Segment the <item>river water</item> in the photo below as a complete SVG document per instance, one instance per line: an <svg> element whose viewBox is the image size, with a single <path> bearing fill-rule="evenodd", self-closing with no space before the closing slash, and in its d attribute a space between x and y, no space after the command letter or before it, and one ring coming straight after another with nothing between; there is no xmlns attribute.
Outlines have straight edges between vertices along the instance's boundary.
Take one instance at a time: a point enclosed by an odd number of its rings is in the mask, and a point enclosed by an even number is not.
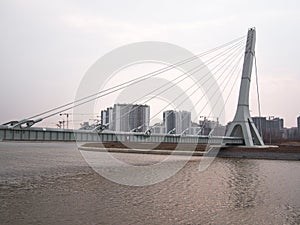
<svg viewBox="0 0 300 225"><path fill-rule="evenodd" d="M0 224L165 224L300 224L300 161L234 159L216 158L207 170L198 172L200 157L196 157L174 176L160 183L144 187L135 187L116 184L102 177L93 171L84 160L74 143L26 143L0 142ZM117 153L116 157L141 164L158 160L160 156L128 154Z"/></svg>

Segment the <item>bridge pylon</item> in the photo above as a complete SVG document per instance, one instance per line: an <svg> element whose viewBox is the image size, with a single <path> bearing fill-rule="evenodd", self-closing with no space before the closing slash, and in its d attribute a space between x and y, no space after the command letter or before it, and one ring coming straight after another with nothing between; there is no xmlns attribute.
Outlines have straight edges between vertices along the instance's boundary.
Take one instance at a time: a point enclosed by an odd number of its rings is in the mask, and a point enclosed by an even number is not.
<svg viewBox="0 0 300 225"><path fill-rule="evenodd" d="M239 94L239 98L236 113L233 121L229 125L225 136L236 137L243 137L245 146L253 147L254 146L263 146L264 143L250 115L249 106L249 94L253 61L255 53L255 49L256 33L255 28L250 28L248 31L245 51L243 68Z"/></svg>

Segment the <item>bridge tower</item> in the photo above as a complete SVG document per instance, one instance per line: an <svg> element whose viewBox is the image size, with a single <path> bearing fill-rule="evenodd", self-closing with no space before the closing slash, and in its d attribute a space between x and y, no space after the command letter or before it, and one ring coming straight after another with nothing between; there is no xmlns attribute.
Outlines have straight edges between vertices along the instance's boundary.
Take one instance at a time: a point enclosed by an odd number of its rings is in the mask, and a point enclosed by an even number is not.
<svg viewBox="0 0 300 225"><path fill-rule="evenodd" d="M249 94L253 61L255 53L255 49L256 33L255 28L250 28L248 31L245 51L243 68L242 73L242 77L240 86L239 97L236 113L234 119L230 124L227 129L226 136L237 137L241 137L244 139L245 145L250 147L253 146L263 146L264 144L262 139L250 115L249 106Z"/></svg>

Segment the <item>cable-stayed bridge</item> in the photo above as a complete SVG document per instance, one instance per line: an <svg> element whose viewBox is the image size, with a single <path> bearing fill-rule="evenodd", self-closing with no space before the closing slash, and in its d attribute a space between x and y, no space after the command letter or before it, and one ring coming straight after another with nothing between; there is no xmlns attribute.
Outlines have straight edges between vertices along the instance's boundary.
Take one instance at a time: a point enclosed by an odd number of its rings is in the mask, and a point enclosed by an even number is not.
<svg viewBox="0 0 300 225"><path fill-rule="evenodd" d="M65 104L31 116L25 119L16 121L10 121L0 126L0 139L5 140L13 140L70 141L75 140L79 141L112 142L122 141L141 142L192 143L214 144L243 145L252 147L264 145L260 135L251 118L249 107L249 95L252 69L255 56L255 48L256 32L254 28L250 28L246 36L241 37L222 45L207 51L179 61L173 64L114 86L80 98ZM213 131L208 135L167 134L152 134L153 126L149 126L142 132L138 132L140 127L146 126L141 124L130 132L106 132L107 125L103 124L99 124L91 130L65 130L50 128L46 128L32 127L37 123L76 108L82 107L91 102L105 97L131 86L146 82L151 78L156 77L169 71L193 62L201 57L206 59L203 64L193 64L188 71L185 71L178 76L173 77L170 81L157 86L135 99L131 104L139 103L147 96L152 95L141 103L146 104L156 97L171 90L179 84L190 78L198 72L204 70L205 72L196 80L192 84L187 86L184 94L175 95L171 101L165 106L160 109L156 114L151 116L150 121L172 105L174 101L177 101L177 106L184 104L187 100L197 93L200 84L204 89L206 94L198 97L197 101L193 105L199 106L199 110L195 114L193 119L197 120L210 105L209 117L213 114L220 118L224 111L229 98L240 77L241 77L238 104L235 116L224 135L216 135ZM218 100L223 97L219 95L225 95L224 104L220 108ZM130 111L117 118L119 119L128 115ZM244 59L242 68L239 68L243 57ZM207 66L211 67L210 71L206 72ZM212 79L211 73L215 75ZM204 128L200 126L200 131ZM219 84L216 88L216 82ZM214 79L215 83L211 80Z"/></svg>

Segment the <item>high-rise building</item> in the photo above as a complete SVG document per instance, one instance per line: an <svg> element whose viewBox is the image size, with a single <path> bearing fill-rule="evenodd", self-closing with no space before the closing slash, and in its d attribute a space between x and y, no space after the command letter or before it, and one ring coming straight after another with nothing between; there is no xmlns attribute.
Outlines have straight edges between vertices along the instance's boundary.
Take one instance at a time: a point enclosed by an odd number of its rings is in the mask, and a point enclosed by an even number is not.
<svg viewBox="0 0 300 225"><path fill-rule="evenodd" d="M141 132L145 131L149 128L150 112L150 108L148 105L126 104L114 104L113 110L112 123L112 129L115 131L127 132L134 131L141 131Z"/></svg>
<svg viewBox="0 0 300 225"><path fill-rule="evenodd" d="M134 104L136 105L132 105L129 115L129 124L130 130L137 129L137 131L143 132L147 130L149 128L150 116L150 107L147 105L140 105Z"/></svg>
<svg viewBox="0 0 300 225"><path fill-rule="evenodd" d="M176 111L172 110L167 110L169 111L164 111L163 114L163 119L164 123L165 133L175 132L176 126Z"/></svg>
<svg viewBox="0 0 300 225"><path fill-rule="evenodd" d="M283 137L284 129L284 121L282 118L274 117L269 117L268 119L265 117L252 117L253 121L255 125L262 137L265 143L269 143L280 142Z"/></svg>
<svg viewBox="0 0 300 225"><path fill-rule="evenodd" d="M266 117L252 117L252 119L259 133L263 139L264 141L265 139L265 137L264 137L267 133L267 121Z"/></svg>
<svg viewBox="0 0 300 225"><path fill-rule="evenodd" d="M113 109L114 108L110 107L105 110L101 110L101 119L100 121L101 125L108 125L108 129L112 130L113 126L112 119L113 121Z"/></svg>
<svg viewBox="0 0 300 225"><path fill-rule="evenodd" d="M283 119L277 117L272 119L267 120L267 130L269 141L270 143L275 142L280 142L282 138L283 133L284 123Z"/></svg>
<svg viewBox="0 0 300 225"><path fill-rule="evenodd" d="M284 128L284 136L283 138L289 141L294 141L298 139L298 128L296 127L292 127L290 128Z"/></svg>
<svg viewBox="0 0 300 225"><path fill-rule="evenodd" d="M185 111L179 111L180 116L180 120L181 132L179 133L186 132L188 134L190 133L191 125L191 112Z"/></svg>
<svg viewBox="0 0 300 225"><path fill-rule="evenodd" d="M107 119L105 118L107 118L106 114L107 116L107 111L105 110L101 110L100 119L101 117L100 121L101 125L104 125L108 123Z"/></svg>
<svg viewBox="0 0 300 225"><path fill-rule="evenodd" d="M183 132L187 132L188 134L190 127L191 129L191 112L185 111L181 111L169 110L163 112L163 121L165 129L165 133L173 133L180 134Z"/></svg>

